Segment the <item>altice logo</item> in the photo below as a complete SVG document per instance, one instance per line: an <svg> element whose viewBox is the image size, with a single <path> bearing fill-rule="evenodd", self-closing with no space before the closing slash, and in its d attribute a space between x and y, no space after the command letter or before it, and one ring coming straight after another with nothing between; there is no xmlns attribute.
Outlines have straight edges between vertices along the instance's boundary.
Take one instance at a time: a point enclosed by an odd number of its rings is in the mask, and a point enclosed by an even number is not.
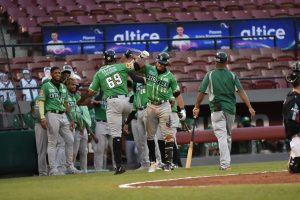
<svg viewBox="0 0 300 200"><path fill-rule="evenodd" d="M160 39L160 38L159 34L154 32L152 33L141 33L141 31L139 30L134 31L124 30L126 31L122 34L116 34L113 39L115 41L122 41L122 42L115 43L118 45L142 44L141 43L145 44L147 42L125 42L123 41L133 40L142 40L140 41L147 40L155 40ZM150 43L154 44L158 44L160 42L158 41L153 41Z"/></svg>
<svg viewBox="0 0 300 200"><path fill-rule="evenodd" d="M286 34L284 29L280 28L276 29L272 28L267 28L266 24L261 27L257 26L253 26L249 29L245 29L241 31L240 35L243 36L259 36L268 35L272 35L276 36L276 38L281 40L284 39ZM256 38L243 38L243 40L261 40L272 39L272 37L260 37Z"/></svg>

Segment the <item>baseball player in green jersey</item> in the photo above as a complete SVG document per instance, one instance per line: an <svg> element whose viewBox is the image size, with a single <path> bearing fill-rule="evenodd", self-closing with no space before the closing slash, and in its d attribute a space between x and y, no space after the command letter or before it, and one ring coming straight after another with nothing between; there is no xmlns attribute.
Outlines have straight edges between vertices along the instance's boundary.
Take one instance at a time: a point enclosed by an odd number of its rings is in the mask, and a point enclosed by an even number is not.
<svg viewBox="0 0 300 200"><path fill-rule="evenodd" d="M125 172L125 168L121 165L122 161L121 152L121 146L122 124L123 120L130 112L132 108L132 105L130 105L128 96L127 79L129 73L135 70L139 70L141 65L143 67L143 60L139 65L138 62L140 61L134 61L126 63L116 63L116 54L114 50L108 50L104 52L105 66L102 67L97 71L89 88L89 96L93 96L97 90L101 89L107 99L107 119L108 123L113 139L113 146L114 158L117 166L115 174L121 174ZM147 57L149 54L147 51Z"/></svg>
<svg viewBox="0 0 300 200"><path fill-rule="evenodd" d="M231 160L230 156L231 146L231 130L235 119L236 107L235 108L236 100L235 93L237 93L248 108L251 116L255 116L255 111L252 107L246 93L244 91L237 75L226 68L228 57L225 52L217 52L215 58L216 63L216 67L214 70L207 72L199 88L199 91L193 112L194 118L198 117L200 110L200 105L205 95L208 94L212 125L214 133L218 140L219 145L220 157L220 170L227 170L231 169Z"/></svg>
<svg viewBox="0 0 300 200"><path fill-rule="evenodd" d="M23 118L25 125L25 127L30 128L28 129L34 130L35 124L35 123L39 121L35 113L35 101L32 101L30 104L30 111L25 114L23 114Z"/></svg>
<svg viewBox="0 0 300 200"><path fill-rule="evenodd" d="M47 155L48 138L47 135L47 129L45 129L41 126L39 112L39 96L37 96L35 100L35 104L34 106L36 118L34 129L35 133L36 146L38 159L38 166L39 176L47 176L48 174L48 168L46 155Z"/></svg>
<svg viewBox="0 0 300 200"><path fill-rule="evenodd" d="M52 79L48 82L43 84L40 91L40 95L39 110L41 121L41 125L44 129L48 129L48 156L50 171L49 175L62 175L58 172L55 160L56 160L56 147L59 133L62 136L66 144L65 145L66 165L67 169L66 173L78 173L78 172L73 165L73 148L74 138L72 132L74 126L74 122L70 113L68 104L67 99L67 89L64 84L60 83L61 75L61 70L57 67L51 67L51 75Z"/></svg>
<svg viewBox="0 0 300 200"><path fill-rule="evenodd" d="M170 116L172 112L171 110L171 106L169 102L170 96L169 92L170 90L177 102L180 109L180 120L185 120L186 116L186 112L184 108L184 102L180 92L175 75L170 72L167 68L167 66L169 63L169 54L162 52L157 57L155 66L147 64L144 66L144 70L146 77L146 88L149 102L147 106L146 115L146 127L149 152L150 159L151 165L148 171L153 173L157 168L155 153L155 145L154 138L157 131L157 127L159 126L165 142L165 160L164 171L170 171L172 166L173 154L173 149L174 141L173 132L171 126L171 120Z"/></svg>
<svg viewBox="0 0 300 200"><path fill-rule="evenodd" d="M107 121L106 111L107 109L107 102L105 98L103 97L103 93L101 90L98 95L95 98L93 102L94 106L96 123L96 128L95 132L96 136L99 140L99 142L98 143L92 142L92 146L94 151L94 165L95 171L102 171L106 170L107 166L107 156L108 148L109 146L112 152L112 159L114 170L116 167L113 151L113 141L109 127Z"/></svg>

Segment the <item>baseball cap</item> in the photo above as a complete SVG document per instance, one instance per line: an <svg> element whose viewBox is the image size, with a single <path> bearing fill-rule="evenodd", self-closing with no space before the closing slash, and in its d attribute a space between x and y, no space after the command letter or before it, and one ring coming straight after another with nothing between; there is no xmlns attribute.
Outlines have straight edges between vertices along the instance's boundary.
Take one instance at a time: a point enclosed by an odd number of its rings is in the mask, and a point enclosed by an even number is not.
<svg viewBox="0 0 300 200"><path fill-rule="evenodd" d="M50 71L51 69L51 67L44 67L43 71L44 69L44 74L46 71Z"/></svg>
<svg viewBox="0 0 300 200"><path fill-rule="evenodd" d="M30 71L27 69L25 69L21 71L23 72L21 73L26 74L30 74Z"/></svg>
<svg viewBox="0 0 300 200"><path fill-rule="evenodd" d="M68 65L64 65L63 68L62 72L61 70L62 73L67 72L68 72L72 73L73 71L73 70L72 66Z"/></svg>

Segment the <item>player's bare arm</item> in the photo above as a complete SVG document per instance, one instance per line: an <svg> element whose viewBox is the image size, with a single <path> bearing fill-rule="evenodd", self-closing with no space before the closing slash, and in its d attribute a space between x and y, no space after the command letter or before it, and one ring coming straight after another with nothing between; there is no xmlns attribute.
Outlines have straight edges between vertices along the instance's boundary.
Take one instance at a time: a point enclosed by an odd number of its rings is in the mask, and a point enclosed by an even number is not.
<svg viewBox="0 0 300 200"><path fill-rule="evenodd" d="M42 128L47 129L48 125L47 127L47 123L45 115L45 111L44 108L45 110L44 102L43 100L39 100L38 102L39 110L40 117L40 121Z"/></svg>
<svg viewBox="0 0 300 200"><path fill-rule="evenodd" d="M256 111L255 111L251 105L251 104L248 97L246 93L242 88L241 90L240 90L237 92L240 97L242 100L246 105L247 106L252 117L255 116Z"/></svg>
<svg viewBox="0 0 300 200"><path fill-rule="evenodd" d="M70 128L72 132L74 129L74 119L73 119L70 111L70 107L67 100L66 102L65 100L64 105L66 109L66 113L68 118L70 122Z"/></svg>
<svg viewBox="0 0 300 200"><path fill-rule="evenodd" d="M199 116L200 110L200 106L205 96L205 93L201 92L199 92L197 97L195 105L193 109L193 114L194 118L197 118Z"/></svg>

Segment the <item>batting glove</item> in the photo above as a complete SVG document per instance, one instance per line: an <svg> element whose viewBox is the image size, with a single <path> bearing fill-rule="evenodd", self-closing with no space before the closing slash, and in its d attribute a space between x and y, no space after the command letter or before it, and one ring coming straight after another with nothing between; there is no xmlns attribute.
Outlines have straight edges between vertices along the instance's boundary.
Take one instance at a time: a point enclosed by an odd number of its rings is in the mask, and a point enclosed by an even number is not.
<svg viewBox="0 0 300 200"><path fill-rule="evenodd" d="M178 118L179 116L180 121L184 121L186 118L186 110L185 109L181 109L178 113Z"/></svg>
<svg viewBox="0 0 300 200"><path fill-rule="evenodd" d="M141 52L140 57L143 58L148 58L150 55L148 51L145 50Z"/></svg>

